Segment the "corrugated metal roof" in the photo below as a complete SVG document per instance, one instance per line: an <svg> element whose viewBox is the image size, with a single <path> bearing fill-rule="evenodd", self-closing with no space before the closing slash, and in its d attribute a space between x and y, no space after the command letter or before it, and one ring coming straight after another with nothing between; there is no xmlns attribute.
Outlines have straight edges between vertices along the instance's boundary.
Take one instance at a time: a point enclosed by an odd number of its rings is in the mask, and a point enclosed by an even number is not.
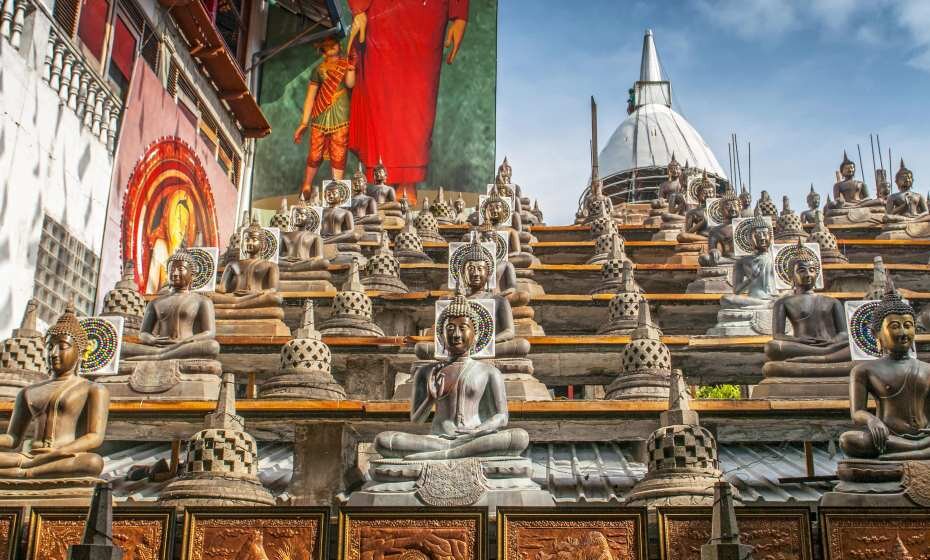
<svg viewBox="0 0 930 560"><path fill-rule="evenodd" d="M526 453L534 465L533 479L552 493L557 503L618 503L647 471L645 464L635 461L631 444L612 442L596 443L566 443L532 444ZM817 502L823 493L830 491L831 483L780 484L777 479L785 477L800 477L805 475L805 458L802 444L737 444L719 446L720 467L727 479L737 487L744 503L759 502ZM154 501L167 482L158 483L147 480L132 482L124 479L132 465L151 465L162 459L170 460L170 442L132 444L106 455L103 478L112 482L116 499L120 501ZM259 476L265 486L281 500L286 499L294 462L293 443L283 442L259 444ZM837 464L843 457L839 451L833 452L827 445L814 445L814 462L817 475L835 474Z"/></svg>

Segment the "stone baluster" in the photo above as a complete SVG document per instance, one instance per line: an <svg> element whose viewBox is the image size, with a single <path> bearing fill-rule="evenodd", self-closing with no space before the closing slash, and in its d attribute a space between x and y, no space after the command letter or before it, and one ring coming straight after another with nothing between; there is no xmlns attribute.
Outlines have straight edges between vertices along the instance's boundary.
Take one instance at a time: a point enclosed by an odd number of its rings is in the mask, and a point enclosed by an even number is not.
<svg viewBox="0 0 930 560"><path fill-rule="evenodd" d="M99 86L95 80L91 80L88 85L87 98L85 104L85 108L82 121L83 126L89 130L93 130L94 117L99 90Z"/></svg>
<svg viewBox="0 0 930 560"><path fill-rule="evenodd" d="M78 108L78 98L81 85L82 77L87 71L83 63L80 59L76 58L72 68L71 79L68 88L68 93L67 104L69 108L76 112Z"/></svg>
<svg viewBox="0 0 930 560"><path fill-rule="evenodd" d="M10 38L12 33L12 23L14 15L14 9L15 0L2 0L2 4L0 4L0 35L6 38Z"/></svg>
<svg viewBox="0 0 930 560"><path fill-rule="evenodd" d="M111 100L108 95L104 100L103 105L103 112L101 116L101 120L99 138L101 142L107 142L108 138L111 115L113 105Z"/></svg>
<svg viewBox="0 0 930 560"><path fill-rule="evenodd" d="M106 97L106 93L102 89L99 90L95 100L95 104L93 114L93 118L91 130L92 134L99 137L101 130L101 121L103 113L104 99Z"/></svg>
<svg viewBox="0 0 930 560"><path fill-rule="evenodd" d="M114 102L109 118L107 133L107 146L110 153L113 153L114 149L115 149L116 135L120 113L120 106L118 102Z"/></svg>
<svg viewBox="0 0 930 560"><path fill-rule="evenodd" d="M66 50L64 54L64 61L61 76L61 83L58 90L59 96L63 101L67 102L69 94L68 91L70 84L75 58L71 52Z"/></svg>
<svg viewBox="0 0 930 560"><path fill-rule="evenodd" d="M49 85L54 91L58 91L60 87L61 78L63 70L63 65L65 46L59 39L54 33L50 38L50 41L54 39L53 56L49 73Z"/></svg>
<svg viewBox="0 0 930 560"><path fill-rule="evenodd" d="M78 87L76 113L79 119L83 122L84 115L87 109L86 101L88 96L89 84L92 79L91 72L86 69L81 73L79 89Z"/></svg>
<svg viewBox="0 0 930 560"><path fill-rule="evenodd" d="M9 2L13 1L14 7L10 38L10 42L14 49L19 49L20 45L21 45L22 35L25 24L26 11L28 7L27 0L6 0Z"/></svg>
<svg viewBox="0 0 930 560"><path fill-rule="evenodd" d="M54 57L54 48L56 40L54 32L51 32L48 40L46 44L46 53L43 65L43 80L47 83L51 83L51 70Z"/></svg>

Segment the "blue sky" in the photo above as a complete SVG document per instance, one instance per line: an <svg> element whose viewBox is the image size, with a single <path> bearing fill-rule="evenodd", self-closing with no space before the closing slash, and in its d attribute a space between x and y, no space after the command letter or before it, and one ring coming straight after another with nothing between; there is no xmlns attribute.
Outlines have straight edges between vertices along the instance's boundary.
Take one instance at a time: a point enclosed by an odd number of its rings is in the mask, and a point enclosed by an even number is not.
<svg viewBox="0 0 930 560"><path fill-rule="evenodd" d="M752 141L754 195L767 188L776 200L788 193L796 210L802 210L810 182L825 198L845 148L855 160L857 143L861 144L867 182L874 192L869 133L879 133L885 153L891 147L896 166L900 156L915 173L915 187L926 194L930 182L930 0L712 0L644 2L621 0L499 0L499 48L497 138L498 161L507 154L514 168L514 179L529 196L537 198L549 224L571 223L577 200L588 175L589 95L598 100L601 147L625 117L627 90L638 77L643 31L652 28L663 69L672 83L675 107L700 132L726 170L728 137L733 131L741 138L744 182L746 141Z"/></svg>

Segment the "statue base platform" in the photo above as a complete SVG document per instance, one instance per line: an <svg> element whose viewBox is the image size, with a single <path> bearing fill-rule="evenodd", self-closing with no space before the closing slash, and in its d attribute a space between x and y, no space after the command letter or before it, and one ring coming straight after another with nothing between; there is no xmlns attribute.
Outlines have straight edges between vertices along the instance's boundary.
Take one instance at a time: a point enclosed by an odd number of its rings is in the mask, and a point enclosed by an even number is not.
<svg viewBox="0 0 930 560"><path fill-rule="evenodd" d="M346 396L345 389L337 383L330 373L322 371L296 370L298 371L283 371L263 382L259 389L259 399L295 399L318 400L345 400Z"/></svg>
<svg viewBox="0 0 930 560"><path fill-rule="evenodd" d="M679 264L696 265L701 254L707 251L707 242L680 242L675 248L675 252L667 261L668 264Z"/></svg>
<svg viewBox="0 0 930 560"><path fill-rule="evenodd" d="M218 318L216 322L216 331L218 336L244 336L263 337L290 336L291 332L281 319L251 319L247 318L235 319L220 319ZM239 310L245 315L250 310ZM279 310L283 316L283 309L279 309Z"/></svg>
<svg viewBox="0 0 930 560"><path fill-rule="evenodd" d="M930 222L911 222L885 223L882 230L876 237L876 239L902 239L906 240L919 239L926 239L930 238Z"/></svg>
<svg viewBox="0 0 930 560"><path fill-rule="evenodd" d="M50 378L46 373L19 369L0 369L0 400L14 400L22 388Z"/></svg>
<svg viewBox="0 0 930 560"><path fill-rule="evenodd" d="M179 478L171 482L161 490L157 504L161 506L172 506L180 509L193 506L270 506L275 504L275 499L267 489L263 487L258 478L210 476Z"/></svg>
<svg viewBox="0 0 930 560"><path fill-rule="evenodd" d="M283 292L298 292L302 291L325 292L335 292L336 289L332 283L332 274L326 270L316 270L318 271L281 272L278 289Z"/></svg>
<svg viewBox="0 0 930 560"><path fill-rule="evenodd" d="M383 230L380 225L375 229L367 229L371 226L366 226L364 230L360 231L360 242L365 243L376 243L380 242L381 234Z"/></svg>
<svg viewBox="0 0 930 560"><path fill-rule="evenodd" d="M356 243L336 243L334 244L324 244L324 257L332 264L351 264L353 259L358 260L360 267L364 267L367 263L367 258L362 255L361 250L361 246Z"/></svg>
<svg viewBox="0 0 930 560"><path fill-rule="evenodd" d="M379 214L382 215L382 226L387 229L400 229L404 227L405 223L404 218L400 215L395 215L379 210Z"/></svg>
<svg viewBox="0 0 930 560"><path fill-rule="evenodd" d="M651 372L649 373L638 373L628 374L622 373L611 383L605 389L605 400L650 400L669 401L670 372Z"/></svg>
<svg viewBox="0 0 930 560"><path fill-rule="evenodd" d="M923 508L930 507L930 461L886 461L862 459L847 459L840 462L837 468L837 474L840 479L833 492L827 493L822 497L820 505L826 507L847 507L852 508L875 507L888 507Z"/></svg>
<svg viewBox="0 0 930 560"><path fill-rule="evenodd" d="M763 365L763 374L765 378L753 389L752 398L775 399L805 399L809 398L826 399L847 399L849 395L849 373L856 362L840 362L828 364L781 361L769 361Z"/></svg>
<svg viewBox="0 0 930 560"><path fill-rule="evenodd" d="M534 278L534 272L532 269L524 268L516 268L515 272L517 279L517 289L522 292L529 294L530 298L544 295L546 293L542 285L539 284Z"/></svg>
<svg viewBox="0 0 930 560"><path fill-rule="evenodd" d="M731 280L733 265L719 265L721 266L700 267L697 272L698 278L688 284L686 288L686 293L712 294L729 294L733 293L733 288Z"/></svg>
<svg viewBox="0 0 930 560"><path fill-rule="evenodd" d="M525 401L547 401L552 399L547 387L533 375L533 365L531 360L527 358L486 358L479 361L489 362L501 371L505 385L505 390L508 400ZM394 391L393 400L406 401L411 400L413 389L413 374L418 368L436 361L419 359L411 365L411 373L402 381L397 384Z"/></svg>
<svg viewBox="0 0 930 560"><path fill-rule="evenodd" d="M384 333L382 329L371 321L370 319L353 316L334 316L322 323L319 328L322 335L327 336L366 337L383 337Z"/></svg>
<svg viewBox="0 0 930 560"><path fill-rule="evenodd" d="M362 489L351 494L347 506L408 507L451 507L472 506L487 507L494 513L497 507L527 506L536 507L550 507L554 505L553 497L532 480L532 464L529 459L518 457L479 457L463 459L420 461L408 461L404 459L378 459L370 463L369 472L372 480L366 483Z"/></svg>
<svg viewBox="0 0 930 560"><path fill-rule="evenodd" d="M222 372L222 367L219 361L206 359L187 359L158 361L144 360L135 361L123 360L119 363L119 374L92 376L94 380L108 388L111 400L137 400L141 399L158 401L167 400L215 401L218 396Z"/></svg>
<svg viewBox="0 0 930 560"><path fill-rule="evenodd" d="M720 480L720 473L712 470L705 470L682 468L680 469L664 469L649 473L634 486L626 499L625 505L636 507L647 507L651 509L660 506L711 506L714 502L714 483ZM734 495L738 502L738 496Z"/></svg>
<svg viewBox="0 0 930 560"><path fill-rule="evenodd" d="M388 293L405 294L409 292L408 288L400 278L391 276L379 275L375 276L368 276L362 279L362 283L366 290L383 292Z"/></svg>
<svg viewBox="0 0 930 560"><path fill-rule="evenodd" d="M677 241L677 237L681 232L683 228L665 229L660 227L659 231L653 234L651 241Z"/></svg>
<svg viewBox="0 0 930 560"><path fill-rule="evenodd" d="M718 337L771 335L772 307L757 309L721 309L718 313L718 323L706 332L707 336Z"/></svg>
<svg viewBox="0 0 930 560"><path fill-rule="evenodd" d="M521 337L534 336L545 336L545 332L542 326L531 317L527 318L515 318L514 321L516 335ZM515 310L514 309L516 315L516 308Z"/></svg>
<svg viewBox="0 0 930 560"><path fill-rule="evenodd" d="M884 213L885 211L883 206L873 206L871 207L826 210L824 213L824 224L828 226L831 225L853 225L868 226L881 225L884 220Z"/></svg>
<svg viewBox="0 0 930 560"><path fill-rule="evenodd" d="M38 479L18 479L0 478L0 506L7 507L44 507L48 506L89 507L96 485L104 481L95 477L76 477L72 478Z"/></svg>

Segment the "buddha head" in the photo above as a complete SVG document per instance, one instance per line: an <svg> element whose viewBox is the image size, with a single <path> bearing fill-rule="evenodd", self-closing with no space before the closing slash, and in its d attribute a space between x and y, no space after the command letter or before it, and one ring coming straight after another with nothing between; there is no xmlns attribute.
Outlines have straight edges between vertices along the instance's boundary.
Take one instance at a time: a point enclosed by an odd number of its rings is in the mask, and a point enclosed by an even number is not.
<svg viewBox="0 0 930 560"><path fill-rule="evenodd" d="M55 325L49 328L46 335L47 339L46 347L50 366L55 377L76 370L88 346L88 336L75 314L73 304L69 302L64 312L59 318Z"/></svg>
<svg viewBox="0 0 930 560"><path fill-rule="evenodd" d="M353 195L359 195L364 193L366 189L367 185L367 181L365 176L360 166L359 166L352 178L352 189Z"/></svg>
<svg viewBox="0 0 930 560"><path fill-rule="evenodd" d="M339 181L329 181L324 188L324 200L329 207L336 207L346 202L349 198L349 193L345 184Z"/></svg>
<svg viewBox="0 0 930 560"><path fill-rule="evenodd" d="M806 291L813 290L820 273L820 266L816 259L807 251L797 251L788 264L788 268L791 272L792 276L792 283L794 287ZM802 245L799 238L798 245Z"/></svg>
<svg viewBox="0 0 930 560"><path fill-rule="evenodd" d="M902 158L901 159L900 166L895 176L895 182L900 192L906 192L910 190L913 185L913 172L906 168Z"/></svg>
<svg viewBox="0 0 930 560"><path fill-rule="evenodd" d="M885 352L900 356L908 354L916 335L915 314L913 307L902 299L900 295L895 291L892 282L887 282L885 293L880 303L873 313L871 325L871 330L881 349Z"/></svg>
<svg viewBox="0 0 930 560"><path fill-rule="evenodd" d="M769 221L760 215L756 215L752 220L751 231L751 242L753 247L757 254L765 253L771 247L773 234L772 227Z"/></svg>
<svg viewBox="0 0 930 560"><path fill-rule="evenodd" d="M490 275L494 269L493 255L489 253L478 241L478 236L474 236L469 244L463 247L464 254L462 254L458 272L459 284L467 287L467 293L474 293L483 290L487 287Z"/></svg>
<svg viewBox="0 0 930 560"><path fill-rule="evenodd" d="M376 184L385 184L388 176L387 169L379 159L378 163L375 167L373 171L373 177Z"/></svg>
<svg viewBox="0 0 930 560"><path fill-rule="evenodd" d="M839 169L840 173L844 180L848 180L854 177L856 170L856 164L849 159L847 154L844 150L844 158L841 164Z"/></svg>
<svg viewBox="0 0 930 560"><path fill-rule="evenodd" d="M497 171L496 184L501 185L510 184L512 180L512 169L510 165L506 156L505 156L502 162Z"/></svg>
<svg viewBox="0 0 930 560"><path fill-rule="evenodd" d="M170 257L167 266L169 283L172 289L176 291L185 291L190 290L193 281L194 265L194 261L191 253L184 248L181 248Z"/></svg>
<svg viewBox="0 0 930 560"><path fill-rule="evenodd" d="M746 209L750 207L752 203L752 197L750 192L743 185L739 196L741 204L743 209Z"/></svg>
<svg viewBox="0 0 930 560"><path fill-rule="evenodd" d="M724 219L728 222L732 221L734 219L739 217L742 210L742 203L738 197L730 191L722 198L722 210Z"/></svg>
<svg viewBox="0 0 930 560"><path fill-rule="evenodd" d="M477 332L475 327L480 321L480 317L477 311L467 299L460 290L440 316L438 325L444 346L451 357L457 357L466 356L471 353L475 346Z"/></svg>
<svg viewBox="0 0 930 560"><path fill-rule="evenodd" d="M297 231L304 229L311 221L311 215L313 211L309 206L303 205L298 205L293 207L291 213L291 224Z"/></svg>
<svg viewBox="0 0 930 560"><path fill-rule="evenodd" d="M703 205L706 200L710 198L714 198L716 195L716 188L713 183L709 179L705 171L702 176L697 192L698 201Z"/></svg>
<svg viewBox="0 0 930 560"><path fill-rule="evenodd" d="M501 197L498 190L495 186L491 191L488 198L485 199L482 209L484 215L485 221L491 224L496 225L502 224L506 220L510 213L510 209L506 200Z"/></svg>
<svg viewBox="0 0 930 560"><path fill-rule="evenodd" d="M246 257L251 259L259 257L262 251L264 242L264 231L257 219L253 218L249 226L245 228L242 234L242 250Z"/></svg>
<svg viewBox="0 0 930 560"><path fill-rule="evenodd" d="M466 204L460 193L459 195L453 202L453 208L457 214L464 212Z"/></svg>
<svg viewBox="0 0 930 560"><path fill-rule="evenodd" d="M815 210L819 208L820 204L820 195L814 189L813 183L811 184L809 192L806 199L807 204L810 210Z"/></svg>
<svg viewBox="0 0 930 560"><path fill-rule="evenodd" d="M678 179L681 175L681 166L675 158L674 152L670 161L667 167L667 172L669 180L673 181Z"/></svg>

